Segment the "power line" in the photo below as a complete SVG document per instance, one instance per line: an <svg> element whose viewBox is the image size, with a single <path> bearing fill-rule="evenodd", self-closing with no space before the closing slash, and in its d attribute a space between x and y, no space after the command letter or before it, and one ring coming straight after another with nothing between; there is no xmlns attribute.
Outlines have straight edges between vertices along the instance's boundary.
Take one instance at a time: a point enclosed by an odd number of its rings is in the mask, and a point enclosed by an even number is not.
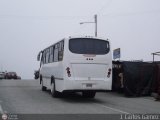
<svg viewBox="0 0 160 120"><path fill-rule="evenodd" d="M72 19L70 18L74 19L78 19L87 17L89 16L62 16L64 15L60 16L36 16L32 15L34 16L28 15L0 15L0 18L19 18L32 19L53 19L57 18L60 19L58 18L62 19L60 18Z"/></svg>
<svg viewBox="0 0 160 120"><path fill-rule="evenodd" d="M121 17L125 16L123 17L127 16L125 17L130 16L135 16L149 14L154 14L152 13L160 14L160 10L155 10L151 11L147 11L137 12L123 13L117 13L113 14L112 12L112 14L108 14L102 15L100 16L114 17Z"/></svg>
<svg viewBox="0 0 160 120"><path fill-rule="evenodd" d="M102 10L106 9L110 6L113 1L114 0L110 0L108 1L98 10L97 14L99 14Z"/></svg>

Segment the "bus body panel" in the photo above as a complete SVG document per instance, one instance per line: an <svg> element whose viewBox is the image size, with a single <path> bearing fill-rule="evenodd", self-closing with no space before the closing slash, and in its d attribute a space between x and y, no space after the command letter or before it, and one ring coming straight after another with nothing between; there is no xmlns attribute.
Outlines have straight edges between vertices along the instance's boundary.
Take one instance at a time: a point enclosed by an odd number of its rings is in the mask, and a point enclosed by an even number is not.
<svg viewBox="0 0 160 120"><path fill-rule="evenodd" d="M45 86L49 89L51 89L51 79L52 75L55 78L56 90L60 92L72 90L70 91L77 91L92 90L96 91L103 90L111 90L112 82L112 72L111 72L109 77L107 76L108 74L108 70L112 68L112 62L111 51L104 55L79 54L73 53L69 50L69 42L70 38L66 38L68 39L64 39L64 48L63 59L62 61L45 64L42 64L41 68L40 69L40 74L42 77L44 81L44 86ZM68 67L71 75L70 77L68 73L67 72Z"/></svg>
<svg viewBox="0 0 160 120"><path fill-rule="evenodd" d="M105 80L105 79L107 75L106 76L107 72L106 74L107 68L107 64L90 63L71 63L71 67L73 70L74 81L75 80Z"/></svg>

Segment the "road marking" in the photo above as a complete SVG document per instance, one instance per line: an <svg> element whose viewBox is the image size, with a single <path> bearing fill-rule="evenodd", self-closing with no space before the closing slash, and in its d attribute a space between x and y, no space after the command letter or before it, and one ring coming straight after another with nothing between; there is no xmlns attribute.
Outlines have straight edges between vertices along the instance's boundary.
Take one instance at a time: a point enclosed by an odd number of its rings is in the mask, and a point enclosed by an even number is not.
<svg viewBox="0 0 160 120"><path fill-rule="evenodd" d="M94 103L95 104L102 107L113 110L114 111L124 114L131 114L129 113L124 111L114 108L103 105L102 104Z"/></svg>
<svg viewBox="0 0 160 120"><path fill-rule="evenodd" d="M4 113L1 105L0 106L0 113L3 114Z"/></svg>

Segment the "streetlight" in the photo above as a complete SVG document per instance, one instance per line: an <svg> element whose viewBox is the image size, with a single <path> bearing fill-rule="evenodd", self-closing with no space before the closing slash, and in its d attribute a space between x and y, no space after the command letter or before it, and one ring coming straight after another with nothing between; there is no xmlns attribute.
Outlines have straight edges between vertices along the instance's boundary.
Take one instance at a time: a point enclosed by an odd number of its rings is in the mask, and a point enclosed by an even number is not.
<svg viewBox="0 0 160 120"><path fill-rule="evenodd" d="M87 23L95 23L95 37L97 37L97 15L94 15L94 20L96 21L92 22L81 22L80 25Z"/></svg>
<svg viewBox="0 0 160 120"><path fill-rule="evenodd" d="M153 57L153 63L154 61L154 57L155 55L160 56L160 52L154 52L156 53L152 53Z"/></svg>

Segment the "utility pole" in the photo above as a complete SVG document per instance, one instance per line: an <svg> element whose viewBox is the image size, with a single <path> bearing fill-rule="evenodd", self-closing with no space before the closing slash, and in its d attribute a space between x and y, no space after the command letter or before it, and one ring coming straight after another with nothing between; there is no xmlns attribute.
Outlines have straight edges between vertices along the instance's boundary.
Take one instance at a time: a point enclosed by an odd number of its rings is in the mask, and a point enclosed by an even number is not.
<svg viewBox="0 0 160 120"><path fill-rule="evenodd" d="M97 37L97 14L93 17L95 17L95 37Z"/></svg>
<svg viewBox="0 0 160 120"><path fill-rule="evenodd" d="M80 23L81 25L87 23L94 23L95 25L95 37L97 37L97 32L98 34L97 29L97 14L95 14L94 17L94 22L82 22Z"/></svg>

